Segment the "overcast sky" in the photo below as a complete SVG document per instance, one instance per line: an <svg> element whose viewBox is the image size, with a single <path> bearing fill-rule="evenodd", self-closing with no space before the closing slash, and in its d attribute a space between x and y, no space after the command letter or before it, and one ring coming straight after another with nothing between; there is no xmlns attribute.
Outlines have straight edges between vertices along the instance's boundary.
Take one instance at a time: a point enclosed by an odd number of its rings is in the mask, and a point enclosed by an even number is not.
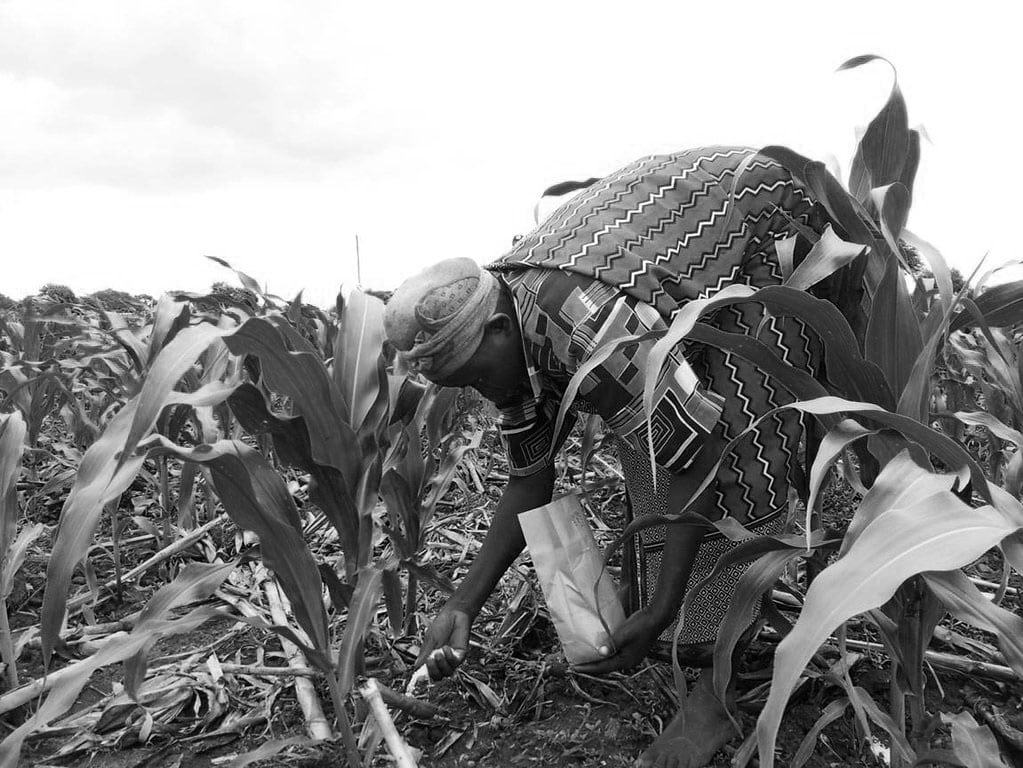
<svg viewBox="0 0 1023 768"><path fill-rule="evenodd" d="M84 293L107 287L156 294L168 289L201 290L233 275L202 256L218 255L285 297L304 289L307 300L328 306L342 283L356 283L355 235L360 237L363 286L386 289L440 257L469 256L483 263L503 254L515 234L529 230L538 194L552 182L604 174L644 154L716 143L783 144L848 168L856 127L865 123L887 98L892 73L882 62L835 74L841 61L864 52L885 55L896 64L912 122L928 132L910 228L942 250L949 262L967 272L989 250L991 265L1023 257L1018 244L1021 156L1018 146L1021 75L1019 20L1005 16L1012 3L976 1L964 4L873 2L545 3L223 2L65 2L0 0L0 292L17 297L56 281Z"/></svg>

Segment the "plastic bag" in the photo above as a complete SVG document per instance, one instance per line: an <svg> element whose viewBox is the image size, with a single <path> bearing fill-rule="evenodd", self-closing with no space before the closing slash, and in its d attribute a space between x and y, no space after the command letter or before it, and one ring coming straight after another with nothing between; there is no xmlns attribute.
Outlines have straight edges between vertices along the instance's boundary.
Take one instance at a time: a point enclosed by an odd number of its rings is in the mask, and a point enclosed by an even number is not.
<svg viewBox="0 0 1023 768"><path fill-rule="evenodd" d="M624 622L625 616L612 579L606 571L601 575L602 557L583 509L575 496L570 495L554 500L550 504L519 514L519 520L548 608L568 661L574 665L604 658L614 651L609 633Z"/></svg>

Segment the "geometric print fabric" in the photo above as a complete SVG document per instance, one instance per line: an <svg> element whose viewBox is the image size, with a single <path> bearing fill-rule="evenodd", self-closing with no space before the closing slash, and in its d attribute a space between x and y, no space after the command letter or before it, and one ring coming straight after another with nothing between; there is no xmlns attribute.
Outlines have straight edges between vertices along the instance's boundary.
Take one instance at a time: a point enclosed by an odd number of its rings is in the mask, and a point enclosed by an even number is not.
<svg viewBox="0 0 1023 768"><path fill-rule="evenodd" d="M722 621L732 600L738 581L749 568L749 562L730 566L709 581L699 593L691 598L693 602L685 616L679 639L680 647L706 645L715 641ZM625 552L629 591L630 610L648 605L655 594L667 531L665 525L654 525L642 530L626 542ZM651 478L649 462L645 454L636 451L621 441L616 441L628 491L628 522L644 515L661 513L666 505L670 479L666 470L658 467L658 483L655 491ZM720 558L739 544L723 536L705 536L701 543L686 585L686 592L710 576ZM786 515L779 513L749 523L749 529L756 535L768 535L780 533ZM662 643L671 643L676 629L674 623L663 631L659 639ZM750 622L756 620L760 608L756 606Z"/></svg>
<svg viewBox="0 0 1023 768"><path fill-rule="evenodd" d="M747 148L715 147L641 159L596 183L567 202L490 268L504 279L515 301L533 386L532 399L502 412L500 422L514 472L525 475L539 468L564 436L553 436L553 423L567 380L598 347L609 340L663 326L688 299L709 297L731 283L761 287L782 282L774 240L823 228L823 217L808 195L779 164ZM574 407L600 413L615 434L645 456L648 428L653 432L657 464L678 472L689 464L717 421L729 439L748 427L756 417L793 399L752 364L714 347L686 344L672 356L657 385L654 416L647 422L642 411L643 370L650 342L620 349L586 378ZM730 515L745 523L772 516L787 500L789 458L797 450L801 427L798 414L787 412L775 415L742 440L719 470L712 517ZM794 318L768 318L761 304L747 303L721 309L700 321L725 331L756 336L789 363L816 374L822 354L819 340Z"/></svg>
<svg viewBox="0 0 1023 768"><path fill-rule="evenodd" d="M546 465L552 452L553 425L566 385L579 368L604 342L665 327L662 317L651 307L578 275L548 270L522 270L502 275L515 303L533 390L519 400L500 404L498 426L507 449L511 474L529 475ZM671 354L656 384L651 417L646 418L642 399L645 366L652 344L647 343L622 345L583 379L575 409L598 413L615 434L646 451L649 430L658 464L679 472L689 465L720 418L723 401L700 385L699 378L680 352ZM565 420L569 430L575 419Z"/></svg>

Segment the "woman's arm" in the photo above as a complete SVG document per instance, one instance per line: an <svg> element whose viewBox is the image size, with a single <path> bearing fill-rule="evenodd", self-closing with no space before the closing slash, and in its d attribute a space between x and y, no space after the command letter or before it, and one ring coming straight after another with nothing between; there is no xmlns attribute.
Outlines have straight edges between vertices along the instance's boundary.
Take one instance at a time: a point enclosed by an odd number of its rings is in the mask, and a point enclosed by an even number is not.
<svg viewBox="0 0 1023 768"><path fill-rule="evenodd" d="M550 503L555 473L552 466L525 477L511 477L502 496L497 505L490 528L478 553L463 580L433 621L426 633L416 666L426 662L432 680L451 675L466 657L472 623L500 579L525 546L524 539L518 519L519 513Z"/></svg>
<svg viewBox="0 0 1023 768"><path fill-rule="evenodd" d="M708 528L697 523L668 524L657 584L649 604L629 616L623 624L613 633L614 655L602 660L579 666L579 670L588 674L601 674L634 666L642 661L655 641L676 618L682 603L700 544ZM720 437L715 431L706 447L692 464L681 473L671 473L666 512L679 513L698 489L704 478L711 470L720 452ZM712 497L713 487L712 484L686 509L709 516L708 502Z"/></svg>
<svg viewBox="0 0 1023 768"><path fill-rule="evenodd" d="M497 504L490 527L481 547L463 580L449 601L474 616L478 613L506 570L526 546L518 518L519 514L550 502L553 490L554 476L554 467L548 467L526 477L510 477L503 494Z"/></svg>

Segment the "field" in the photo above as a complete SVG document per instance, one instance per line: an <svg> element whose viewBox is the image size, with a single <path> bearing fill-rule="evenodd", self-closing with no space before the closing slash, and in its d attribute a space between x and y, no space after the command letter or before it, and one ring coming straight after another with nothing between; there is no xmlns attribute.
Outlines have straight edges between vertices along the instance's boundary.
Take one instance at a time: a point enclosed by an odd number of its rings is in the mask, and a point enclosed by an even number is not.
<svg viewBox="0 0 1023 768"><path fill-rule="evenodd" d="M654 657L629 672L590 678L567 665L527 556L520 556L474 624L470 658L454 678L405 696L424 629L476 555L509 473L489 406L469 391L446 390L398 373L383 337L381 296L352 288L329 311L271 294L249 275L235 271L240 287L219 283L206 295L170 292L155 300L108 291L82 298L55 284L24 300L0 300L0 639L4 681L0 694L0 766L404 765L408 766L629 765L674 713L695 673ZM736 733L713 766L1015 765L1022 761L1023 581L1023 283L990 284L985 273L960 278L934 249L906 229L921 138L907 126L904 97L896 88L865 132L844 185L823 166L782 147L763 148L811 190L834 223L800 262L786 264L784 285L754 290L736 285L686 307L655 343L645 381L651 393L667 349L683 341L716 346L754 361L791 393L809 428L784 534L757 537L733 521L714 524L738 544L729 558L749 564L713 652L717 665L726 663L764 596L758 633L738 669ZM557 491L578 494L616 575L625 519L625 488L611 441L597 420L585 419L556 458ZM699 323L704 314L748 300L801 321L825 342L826 374L815 378L789 367L761 343Z"/></svg>

